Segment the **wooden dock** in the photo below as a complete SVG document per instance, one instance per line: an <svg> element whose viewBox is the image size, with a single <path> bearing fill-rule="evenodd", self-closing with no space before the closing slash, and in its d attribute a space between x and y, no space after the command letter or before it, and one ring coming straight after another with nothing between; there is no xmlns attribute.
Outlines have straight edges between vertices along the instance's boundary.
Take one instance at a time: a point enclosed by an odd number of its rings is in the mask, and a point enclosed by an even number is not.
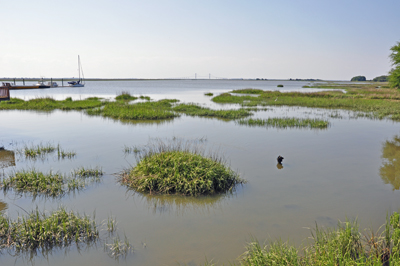
<svg viewBox="0 0 400 266"><path fill-rule="evenodd" d="M0 86L0 101L5 100L10 100L10 86L4 85L2 86Z"/></svg>

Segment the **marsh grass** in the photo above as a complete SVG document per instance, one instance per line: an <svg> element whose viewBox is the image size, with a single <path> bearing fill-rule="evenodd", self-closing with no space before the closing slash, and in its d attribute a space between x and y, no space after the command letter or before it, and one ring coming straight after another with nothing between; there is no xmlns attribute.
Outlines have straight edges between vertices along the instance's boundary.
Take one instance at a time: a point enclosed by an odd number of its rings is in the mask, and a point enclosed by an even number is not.
<svg viewBox="0 0 400 266"><path fill-rule="evenodd" d="M1 184L4 191L7 191L12 188L18 193L22 192L26 193L30 193L34 196L40 194L55 197L65 193L65 186L67 183L65 177L58 173L48 172L50 173L43 173L33 169L31 170L24 170L16 172L11 176L7 178L3 178Z"/></svg>
<svg viewBox="0 0 400 266"><path fill-rule="evenodd" d="M104 242L104 251L112 258L116 260L117 260L121 257L126 257L129 252L134 250L133 249L133 248L125 234L124 239L123 243L119 236L120 235L118 235L113 238L111 243Z"/></svg>
<svg viewBox="0 0 400 266"><path fill-rule="evenodd" d="M135 167L122 173L119 177L120 183L129 187L140 193L159 194L177 194L191 196L195 196L220 193L233 190L237 184L241 184L245 181L240 179L238 174L229 168L226 164L223 158L216 153L210 153L206 156L204 147L200 145L198 141L187 141L180 139L175 139L165 142L159 139L150 142L141 152L136 154L137 164Z"/></svg>
<svg viewBox="0 0 400 266"><path fill-rule="evenodd" d="M300 106L316 108L343 109L370 114L365 117L370 118L381 119L386 118L400 122L400 91L394 89L380 88L376 88L376 84L320 84L309 87L316 88L341 89L347 92L337 91L324 91L313 93L306 93L294 92L282 93L278 91L265 91L256 97L248 95L233 95L229 93L224 93L212 98L212 101L219 103L234 103L242 105L243 107L262 106Z"/></svg>
<svg viewBox="0 0 400 266"><path fill-rule="evenodd" d="M139 99L146 100L146 101L150 101L152 99L148 96L141 95L140 97L139 95Z"/></svg>
<svg viewBox="0 0 400 266"><path fill-rule="evenodd" d="M11 189L15 190L16 193L28 193L35 197L37 196L52 197L60 197L66 194L66 193L76 191L84 188L89 182L98 182L101 175L103 174L101 169L87 169L81 168L73 171L73 176L66 176L59 173L53 173L51 170L49 173L45 173L38 171L34 168L30 170L22 170L15 172L7 177L2 178L1 185L4 192L6 192ZM92 179L88 179L89 176Z"/></svg>
<svg viewBox="0 0 400 266"><path fill-rule="evenodd" d="M71 159L75 157L76 156L76 152L72 151L66 151L61 148L60 145L57 145L57 151L58 159L64 159L66 158Z"/></svg>
<svg viewBox="0 0 400 266"><path fill-rule="evenodd" d="M247 94L260 94L264 92L264 91L260 89L247 88L245 89L241 89L233 90L232 93Z"/></svg>
<svg viewBox="0 0 400 266"><path fill-rule="evenodd" d="M277 87L284 87L284 85L280 84L278 84Z"/></svg>
<svg viewBox="0 0 400 266"><path fill-rule="evenodd" d="M89 243L97 241L99 234L95 221L88 216L72 212L67 212L65 208L59 208L58 210L48 213L40 213L37 209L26 216L19 217L15 220L2 215L0 215L0 250L6 249L10 251L14 250L17 254L26 251L39 251L43 252L58 247L64 247L69 246L74 243Z"/></svg>
<svg viewBox="0 0 400 266"><path fill-rule="evenodd" d="M115 97L116 100L121 101L132 101L138 99L138 97L132 96L130 93L126 91L122 91L120 94Z"/></svg>
<svg viewBox="0 0 400 266"><path fill-rule="evenodd" d="M376 233L372 230L367 230L360 232L357 221L351 221L339 222L337 228L333 229L322 229L317 226L311 232L311 236L308 242L301 247L297 248L287 243L278 240L269 244L261 246L257 240L252 240L247 246L247 250L241 257L240 265L291 265L295 266L332 265L374 265L378 266L387 265L400 265L400 233L399 214L395 211L391 216L386 218L386 223Z"/></svg>
<svg viewBox="0 0 400 266"><path fill-rule="evenodd" d="M204 94L206 96L213 96L213 93L209 92Z"/></svg>
<svg viewBox="0 0 400 266"><path fill-rule="evenodd" d="M225 119L236 119L246 117L251 115L253 114L249 111L245 109L231 110L210 110L212 109L202 107L195 104L180 104L172 108L174 111L178 112L183 113L190 116L213 117L215 117Z"/></svg>
<svg viewBox="0 0 400 266"><path fill-rule="evenodd" d="M50 143L45 144L41 143L37 145L33 145L29 146L25 145L22 151L26 158L35 159L39 157L43 159L46 155L55 151L56 147Z"/></svg>
<svg viewBox="0 0 400 266"><path fill-rule="evenodd" d="M65 100L56 100L50 97L43 97L26 101L17 98L13 98L9 101L4 101L0 102L0 110L28 110L47 111L51 111L56 109L65 110L77 110L88 109L92 108L99 107L106 104L100 100L100 98L93 97L82 100L78 100L74 101L70 97Z"/></svg>
<svg viewBox="0 0 400 266"><path fill-rule="evenodd" d="M329 126L329 122L325 120L305 118L284 117L280 118L256 119L251 118L238 120L235 122L240 125L255 126L265 127L286 128L303 128L320 129L324 129Z"/></svg>
<svg viewBox="0 0 400 266"><path fill-rule="evenodd" d="M73 176L82 178L95 177L100 177L104 174L103 170L99 167L91 168L80 167L72 171Z"/></svg>
<svg viewBox="0 0 400 266"><path fill-rule="evenodd" d="M141 148L137 146L130 146L124 145L124 153L127 154L132 154L132 153L136 154L140 152L141 150Z"/></svg>
<svg viewBox="0 0 400 266"><path fill-rule="evenodd" d="M160 101L152 102L141 102L130 104L126 102L120 101L107 103L103 108L96 108L87 110L88 115L97 115L114 119L127 121L132 120L160 120L173 118L180 116L171 110L172 104L178 100L169 100L165 99Z"/></svg>

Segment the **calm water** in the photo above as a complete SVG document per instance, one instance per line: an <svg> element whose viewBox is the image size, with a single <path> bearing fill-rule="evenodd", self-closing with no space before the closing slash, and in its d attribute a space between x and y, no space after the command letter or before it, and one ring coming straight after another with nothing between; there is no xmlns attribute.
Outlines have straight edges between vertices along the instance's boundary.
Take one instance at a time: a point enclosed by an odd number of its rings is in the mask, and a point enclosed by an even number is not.
<svg viewBox="0 0 400 266"><path fill-rule="evenodd" d="M35 265L176 265L180 263L195 265L204 262L206 257L222 264L232 262L244 251L246 243L255 237L262 242L279 238L300 244L309 236L309 229L317 223L321 226L335 226L338 220L358 217L361 226L377 229L384 223L386 213L400 208L399 180L400 156L399 124L384 120L353 119L348 111L334 112L343 118L330 118L330 110L286 107L273 108L253 115L262 118L282 116L327 118L332 124L327 130L281 129L248 127L236 125L234 121L188 117L184 116L167 122L149 123L125 123L98 117L90 117L81 112L66 112L0 111L0 144L9 151L0 151L0 176L15 170L31 168L69 173L71 169L83 166L101 166L106 173L101 183L90 185L84 190L58 200L37 198L0 193L0 211L12 217L24 214L24 210L52 210L61 205L81 213L96 214L96 220L99 225L111 215L116 217L121 238L126 234L134 248L134 252L118 262L104 253L102 244L77 251L74 247L56 250L46 258L40 255L34 258ZM188 139L205 138L206 147L221 152L234 170L249 182L234 193L212 197L190 198L167 196L153 196L136 194L119 185L114 174L135 164L134 156L124 154L124 146L144 145L154 138L168 139L175 137ZM29 98L49 96L59 99L71 96L76 99L92 96L113 97L119 92L128 91L135 95L147 95L154 99L175 98L185 102L195 102L215 108L238 108L231 105L220 106L210 102L210 97L204 96L205 92L222 93L233 89L252 88L271 90L281 83L285 85L284 90L300 90L307 82L258 81L186 80L182 81L142 81L88 82L85 88L62 88L42 90L12 91L12 97ZM59 161L53 154L45 160L29 161L14 152L25 144L38 144L42 142L60 144L64 149L76 151L77 155L75 159ZM0 257L0 265L26 265L31 263L26 257L15 258L4 252ZM278 169L276 159L278 155L284 156L283 169ZM102 239L107 238L107 232L101 231Z"/></svg>

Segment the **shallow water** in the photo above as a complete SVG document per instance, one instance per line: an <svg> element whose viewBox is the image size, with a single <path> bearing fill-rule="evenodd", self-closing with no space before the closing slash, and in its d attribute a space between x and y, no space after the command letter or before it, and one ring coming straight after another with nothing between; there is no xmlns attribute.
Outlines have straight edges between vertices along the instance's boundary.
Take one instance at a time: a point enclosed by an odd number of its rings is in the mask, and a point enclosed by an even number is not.
<svg viewBox="0 0 400 266"><path fill-rule="evenodd" d="M108 256L103 250L102 244L78 251L74 248L56 250L46 258L40 255L33 258L36 265L46 264L51 265L175 265L180 262L195 265L204 262L206 257L220 263L233 262L244 250L245 245L253 236L262 242L279 238L300 244L309 236L309 228L313 228L316 222L321 226L335 226L338 220L358 217L362 228L369 227L377 229L384 223L387 212L397 210L400 206L398 158L400 153L398 140L399 124L384 120L352 119L352 112L336 111L343 119L331 118L329 110L291 107L272 107L267 111L256 112L253 117L263 118L279 116L312 117L328 119L332 125L326 130L261 128L241 126L232 121L189 117L183 116L163 123L124 123L114 120L88 116L82 112L68 112L0 111L0 145L14 153L0 154L1 175L7 175L10 171L34 167L44 171L52 170L67 173L80 166L100 166L106 173L101 183L89 185L85 190L58 199L34 198L29 196L0 193L0 211L12 217L24 214L24 210L52 210L61 205L79 212L90 214L96 211L96 220L99 225L111 215L116 217L118 232L122 239L125 233L134 247L134 252L118 262ZM119 185L114 174L135 164L135 155L124 153L124 146L145 145L152 138L165 139L175 137L188 139L205 138L205 147L221 152L231 167L239 172L249 183L238 187L235 193L210 197L190 198L171 196L153 196L137 194ZM204 96L206 92L220 93L249 87L263 89L276 88L276 84L270 81L133 81L129 82L88 82L86 88L59 88L54 90L55 97L61 99L66 97L83 98L90 96L113 97L119 92L128 90L135 95L149 95L153 99L176 98L186 102L197 102L214 108L220 105L210 103L210 97ZM59 160L53 153L43 160L29 161L16 151L25 144L48 143L60 144L64 149L75 151L78 155L72 159ZM0 265L25 265L30 263L26 257L15 258L4 252L0 257ZM52 95L54 89L15 92L12 97L30 98ZM286 82L284 88L300 89L307 82ZM276 159L278 155L284 156L283 169L278 169ZM106 232L101 231L102 239L108 238ZM223 108L232 108L236 106L227 105Z"/></svg>

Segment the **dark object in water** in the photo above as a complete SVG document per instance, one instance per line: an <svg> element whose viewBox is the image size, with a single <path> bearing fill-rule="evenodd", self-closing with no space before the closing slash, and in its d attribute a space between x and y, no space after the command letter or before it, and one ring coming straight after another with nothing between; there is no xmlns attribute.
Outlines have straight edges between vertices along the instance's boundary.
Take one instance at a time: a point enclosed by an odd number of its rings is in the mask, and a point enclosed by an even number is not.
<svg viewBox="0 0 400 266"><path fill-rule="evenodd" d="M278 164L281 164L284 158L285 157L283 157L279 155L277 158Z"/></svg>

